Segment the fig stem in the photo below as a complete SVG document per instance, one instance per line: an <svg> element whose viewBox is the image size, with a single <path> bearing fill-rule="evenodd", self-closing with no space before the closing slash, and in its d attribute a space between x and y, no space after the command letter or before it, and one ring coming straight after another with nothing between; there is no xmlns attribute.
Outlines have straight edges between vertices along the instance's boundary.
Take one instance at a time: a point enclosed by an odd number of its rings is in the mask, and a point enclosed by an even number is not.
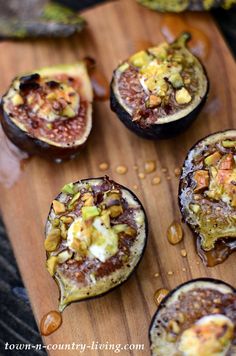
<svg viewBox="0 0 236 356"><path fill-rule="evenodd" d="M187 43L191 40L192 37L190 33L188 32L182 32L179 36L173 43L175 45L183 47L186 47Z"/></svg>

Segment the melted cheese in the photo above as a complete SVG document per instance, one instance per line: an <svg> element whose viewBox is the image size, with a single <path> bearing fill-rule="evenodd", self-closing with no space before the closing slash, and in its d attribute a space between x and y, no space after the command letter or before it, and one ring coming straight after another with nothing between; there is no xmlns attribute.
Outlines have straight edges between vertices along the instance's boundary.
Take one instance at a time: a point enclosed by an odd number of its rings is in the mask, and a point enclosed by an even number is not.
<svg viewBox="0 0 236 356"><path fill-rule="evenodd" d="M181 351L183 356L224 356L226 355L232 341L234 332L234 326L231 320L225 316L220 314L216 314L214 315L210 315L203 317L199 320L191 327L183 332L180 339L178 347L179 351Z"/></svg>
<svg viewBox="0 0 236 356"><path fill-rule="evenodd" d="M87 251L90 255L90 257L99 259L102 262L104 262L118 252L118 235L113 229L106 227L101 217L96 217L93 222L92 226L86 226L84 223L82 218L78 218L73 222L68 230L67 241L68 246L73 251L77 252L74 247L75 246L74 242L81 243L82 242L87 247Z"/></svg>

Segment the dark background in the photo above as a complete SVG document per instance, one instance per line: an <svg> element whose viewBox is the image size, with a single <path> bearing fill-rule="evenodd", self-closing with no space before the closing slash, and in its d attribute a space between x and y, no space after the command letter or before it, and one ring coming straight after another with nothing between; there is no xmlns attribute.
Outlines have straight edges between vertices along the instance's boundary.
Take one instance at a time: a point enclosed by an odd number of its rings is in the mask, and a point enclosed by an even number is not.
<svg viewBox="0 0 236 356"><path fill-rule="evenodd" d="M46 355L45 351L20 351L8 352L3 349L6 341L10 344L13 343L31 343L33 344L42 343L31 309L27 294L21 279L16 263L5 229L0 219L0 272L1 270L0 284L0 356L16 355L25 356ZM217 9L211 12L223 33L234 55L236 55L236 9L226 11ZM74 9L79 11L87 7L104 2L104 0L56 0L61 3L70 6Z"/></svg>

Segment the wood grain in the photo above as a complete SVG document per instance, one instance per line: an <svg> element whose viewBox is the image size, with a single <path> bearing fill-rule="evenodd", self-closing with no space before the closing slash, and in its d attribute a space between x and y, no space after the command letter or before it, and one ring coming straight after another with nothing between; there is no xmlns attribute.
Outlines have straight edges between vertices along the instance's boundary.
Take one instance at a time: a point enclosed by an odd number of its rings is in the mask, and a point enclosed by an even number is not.
<svg viewBox="0 0 236 356"><path fill-rule="evenodd" d="M224 264L211 268L205 268L196 254L191 232L185 227L185 241L174 247L167 242L166 231L169 224L175 219L179 219L179 211L177 201L178 180L174 175L174 169L181 166L188 149L201 137L219 130L235 127L236 103L235 97L236 85L234 78L235 64L230 53L209 14L187 14L181 16L183 29L196 28L208 38L210 46L205 60L211 84L209 100L199 118L187 132L170 141L154 142L142 140L131 133L124 127L110 110L108 102L97 102L94 106L94 125L92 134L85 148L78 159L58 165L35 157L29 160L20 179L11 189L0 188L1 198L0 202L1 210L14 250L24 282L28 290L35 315L38 322L46 312L57 308L58 290L45 268L45 254L43 246L45 221L51 201L65 183L83 178L101 176L98 166L100 162L106 161L110 163L109 176L132 189L134 184L138 185L137 194L145 206L150 224L150 234L146 253L137 271L129 281L120 288L102 298L75 304L67 308L63 315L64 321L62 327L54 334L44 339L45 343L85 343L89 344L93 341L108 342L116 344L145 343L145 352L123 352L122 355L148 355L148 326L156 307L153 301L154 292L160 287L171 288L189 279L204 276L220 278L232 284L236 283L236 266L233 254ZM90 27L82 34L66 40L40 40L33 42L1 42L0 47L1 53L0 62L1 74L0 89L3 94L14 75L42 66L73 62L86 55L95 56L101 69L110 80L113 70L119 62L140 48L141 44L149 42L156 43L163 40L161 30L163 15L152 12L138 5L133 0L124 0L107 4L84 12ZM143 180L139 180L133 166L137 164L141 168L147 159L156 159L158 168L157 173L161 178L161 184L153 187L150 182L154 175L149 175ZM115 173L115 167L120 164L126 164L129 168L128 174L121 176ZM111 355L105 351L87 351L86 355ZM171 179L167 180L161 169L167 166ZM187 251L187 258L181 257L180 251L184 247ZM51 351L49 355L61 355L60 351ZM76 351L69 351L69 355L79 355ZM156 272L160 273L160 278L153 278ZM171 276L167 275L169 270L175 273Z"/></svg>

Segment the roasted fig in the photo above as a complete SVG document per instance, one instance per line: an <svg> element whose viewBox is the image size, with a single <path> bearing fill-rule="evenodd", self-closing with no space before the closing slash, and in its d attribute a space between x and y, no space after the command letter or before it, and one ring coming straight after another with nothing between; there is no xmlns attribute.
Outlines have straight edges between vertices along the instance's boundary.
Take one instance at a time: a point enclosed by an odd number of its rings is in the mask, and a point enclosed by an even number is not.
<svg viewBox="0 0 236 356"><path fill-rule="evenodd" d="M199 141L189 152L185 160L182 171L179 188L179 200L180 208L184 221L187 222L197 237L198 252L206 264L211 266L221 262L236 248L236 142L236 130L230 130L213 134Z"/></svg>
<svg viewBox="0 0 236 356"><path fill-rule="evenodd" d="M236 3L235 0L172 0L168 1L164 0L137 0L139 3L153 10L156 10L162 12L181 12L187 10L196 11L209 10L213 8L222 7L225 9L229 9L230 8Z"/></svg>
<svg viewBox="0 0 236 356"><path fill-rule="evenodd" d="M150 139L163 139L172 137L178 134L188 127L194 120L204 104L208 93L208 81L206 72L198 59L190 53L186 46L186 44L191 37L189 33L184 33L171 44L163 43L156 47L141 51L133 55L127 60L122 63L114 72L111 87L111 108L117 115L122 122L131 130L142 137Z"/></svg>
<svg viewBox="0 0 236 356"><path fill-rule="evenodd" d="M92 126L92 107L93 93L91 83L87 72L86 65L82 61L72 65L60 65L53 67L47 67L25 75L15 78L6 94L2 97L2 109L3 113L2 124L4 130L9 139L21 149L31 154L37 154L47 158L60 159L65 159L70 158L78 152L81 147L86 141L90 133Z"/></svg>
<svg viewBox="0 0 236 356"><path fill-rule="evenodd" d="M66 37L82 30L86 23L84 19L75 12L66 7L50 1L51 0L21 0L19 7L19 2L15 0L7 0L9 1L0 0L1 13L0 14L0 38L24 39L30 37Z"/></svg>
<svg viewBox="0 0 236 356"><path fill-rule="evenodd" d="M164 356L168 355L172 356L176 355L181 356L217 356L236 355L236 290L232 287L222 281L213 279L203 278L190 281L181 285L168 294L161 302L152 320L149 332L151 352L151 356Z"/></svg>
<svg viewBox="0 0 236 356"><path fill-rule="evenodd" d="M47 254L47 269L58 285L60 292L59 310L61 311L70 303L102 295L126 281L138 264L144 252L147 236L147 219L143 208L140 202L134 194L126 188L104 177L105 178L88 179L65 185L61 192L53 202L48 217L46 225L46 238L44 244Z"/></svg>

